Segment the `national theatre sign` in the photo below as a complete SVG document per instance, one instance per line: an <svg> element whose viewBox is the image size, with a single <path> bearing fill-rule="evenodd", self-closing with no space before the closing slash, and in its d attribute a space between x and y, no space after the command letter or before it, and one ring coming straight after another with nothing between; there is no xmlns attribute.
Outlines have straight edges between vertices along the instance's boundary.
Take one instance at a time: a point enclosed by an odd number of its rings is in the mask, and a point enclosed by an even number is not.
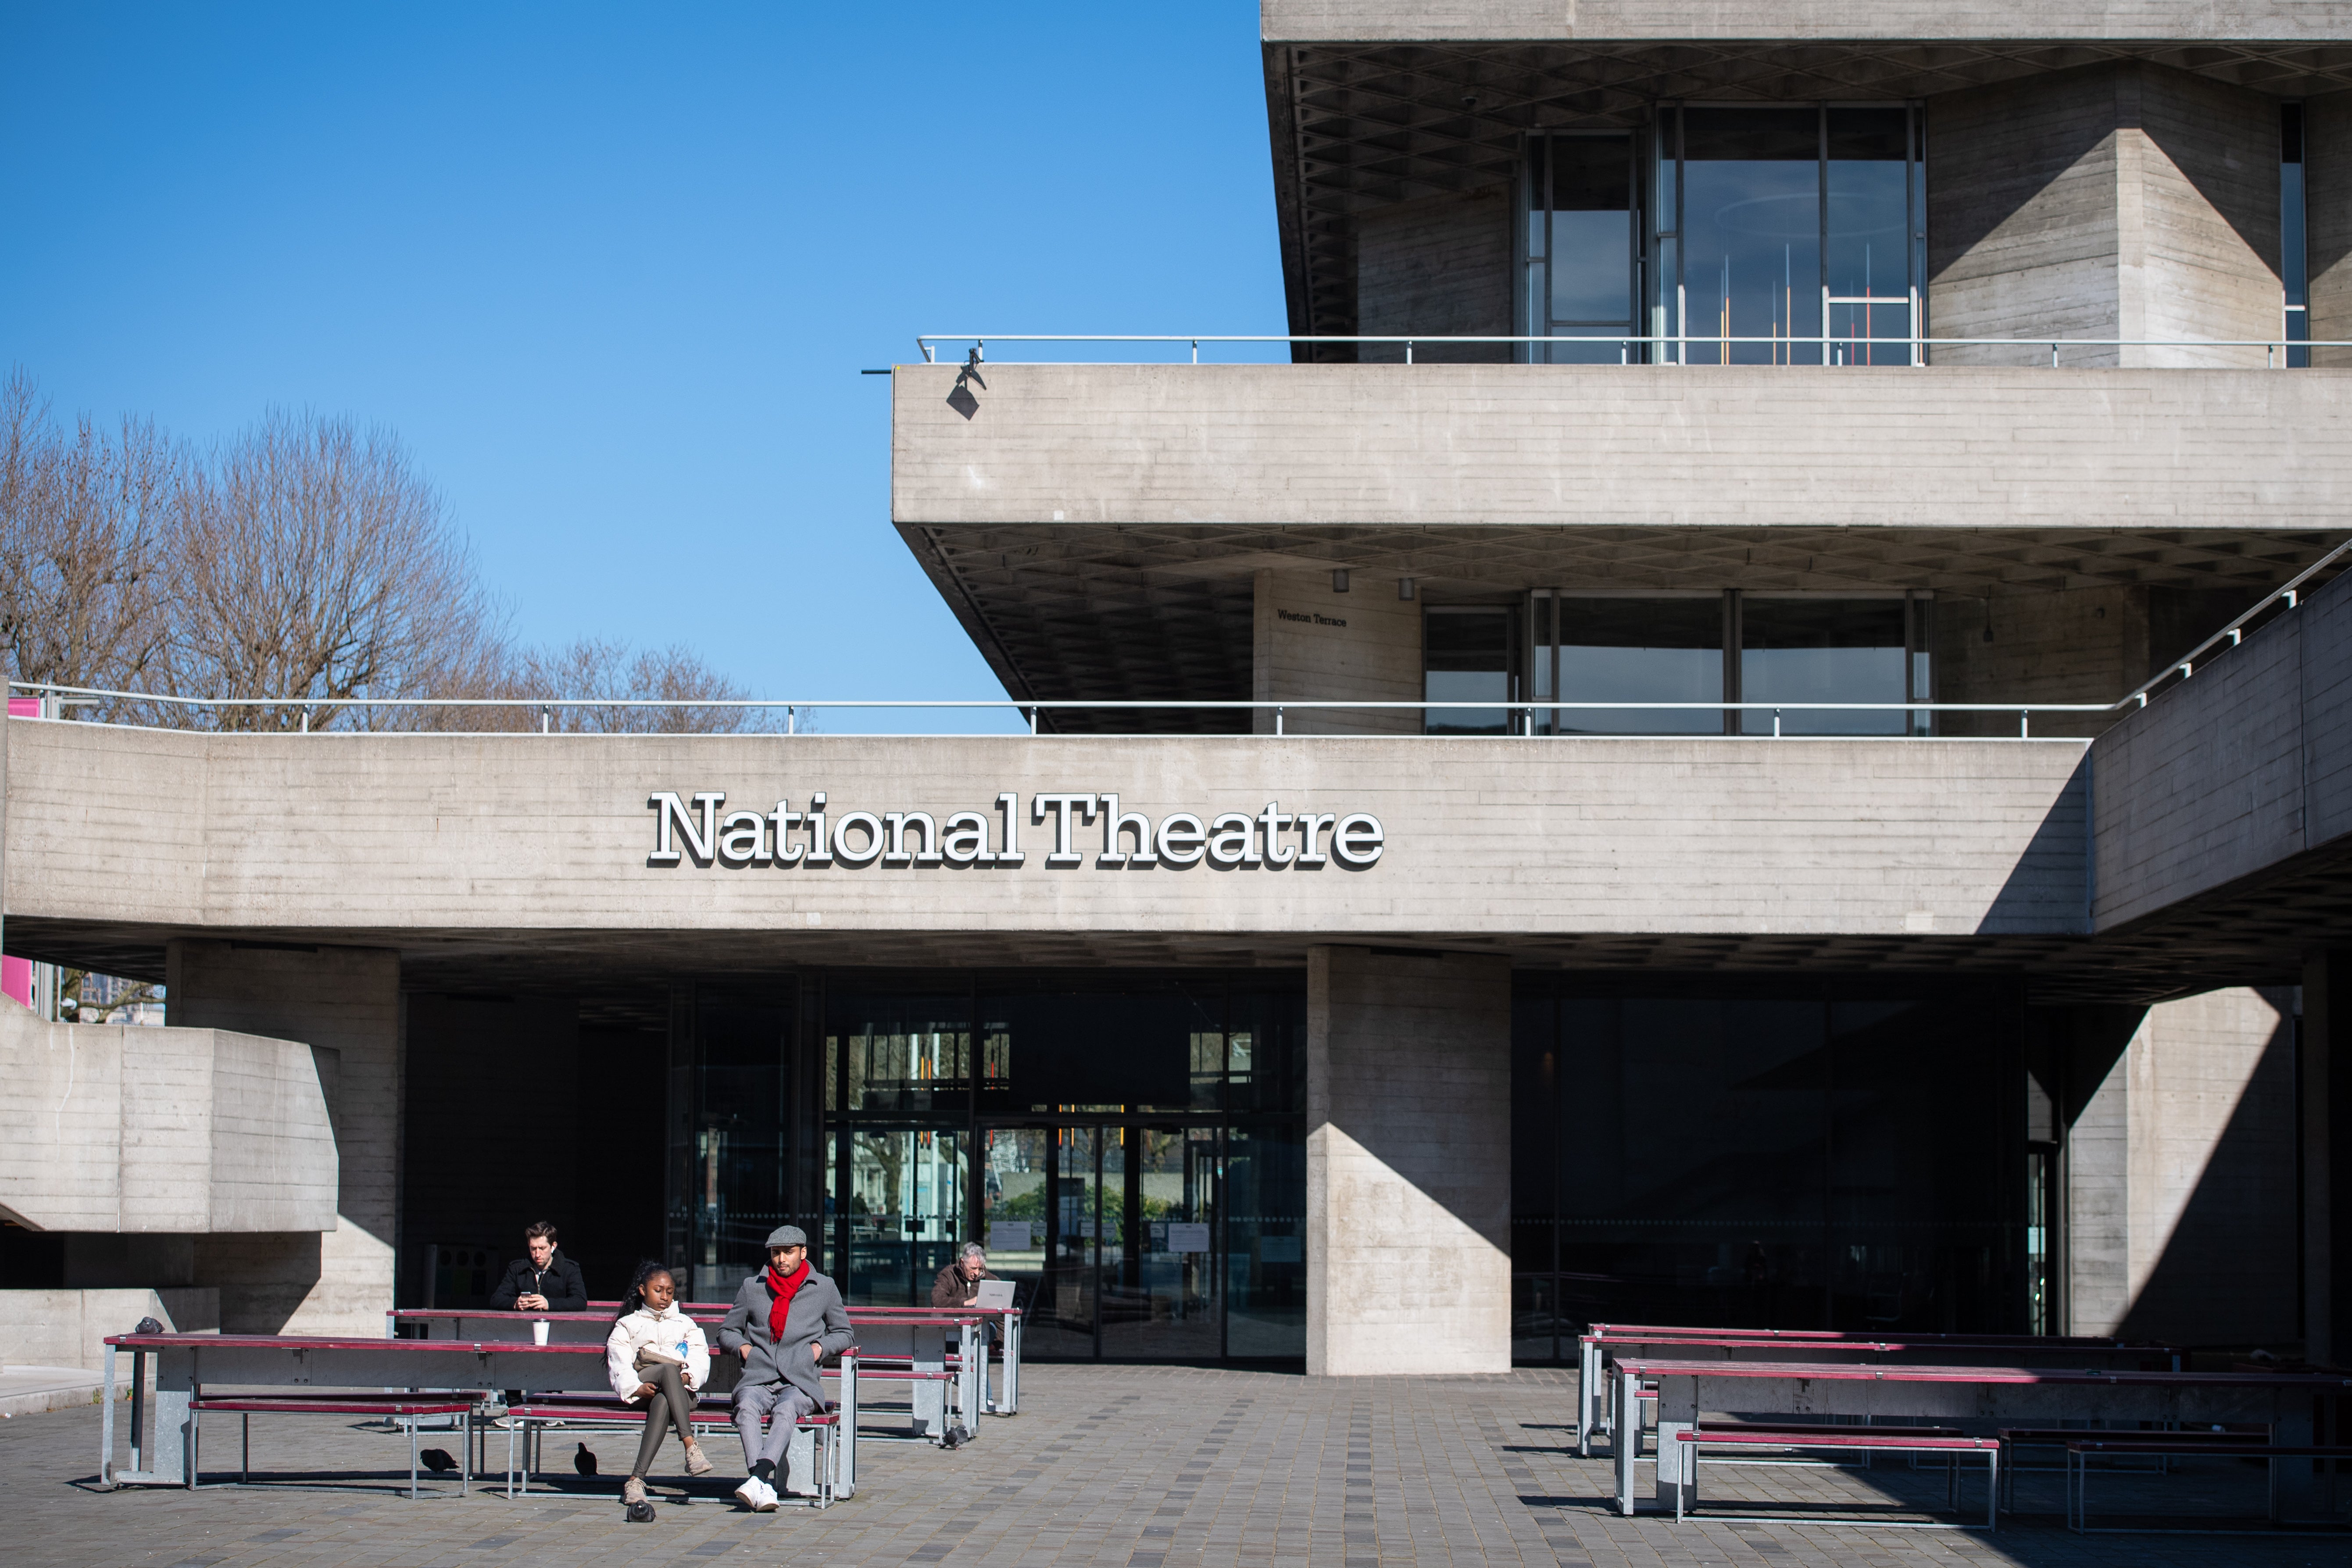
<svg viewBox="0 0 2352 1568"><path fill-rule="evenodd" d="M724 810L725 792L656 793L646 803L656 815L656 843L648 866L866 866L871 864L1019 867L1026 858L1018 842L1020 795L1000 793L990 811L961 810L937 819L926 812L855 810L829 815L824 792L813 793L804 810L783 799L768 811ZM1052 823L1053 849L1043 858L1045 866L1077 866L1088 858L1076 845L1079 828L1098 825L1101 845L1092 862L1098 867L1187 867L1204 861L1219 867L1372 867L1383 854L1384 830L1378 817L1367 813L1288 812L1271 801L1259 812L1171 813L1156 822L1140 812L1124 811L1118 794L1053 792L1031 796L1030 824Z"/></svg>

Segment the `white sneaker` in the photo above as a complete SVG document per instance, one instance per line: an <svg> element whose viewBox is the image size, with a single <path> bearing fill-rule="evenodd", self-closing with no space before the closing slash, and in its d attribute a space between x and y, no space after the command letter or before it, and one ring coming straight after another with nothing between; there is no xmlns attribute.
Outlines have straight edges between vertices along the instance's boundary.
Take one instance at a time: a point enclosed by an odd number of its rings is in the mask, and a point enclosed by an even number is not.
<svg viewBox="0 0 2352 1568"><path fill-rule="evenodd" d="M776 1511L780 1504L779 1496L772 1484L763 1481L759 1483L761 1495L761 1501L755 1505L755 1511L767 1512Z"/></svg>
<svg viewBox="0 0 2352 1568"><path fill-rule="evenodd" d="M734 1489L734 1497L749 1510L758 1511L761 1510L762 1483L755 1477L747 1477L746 1480Z"/></svg>

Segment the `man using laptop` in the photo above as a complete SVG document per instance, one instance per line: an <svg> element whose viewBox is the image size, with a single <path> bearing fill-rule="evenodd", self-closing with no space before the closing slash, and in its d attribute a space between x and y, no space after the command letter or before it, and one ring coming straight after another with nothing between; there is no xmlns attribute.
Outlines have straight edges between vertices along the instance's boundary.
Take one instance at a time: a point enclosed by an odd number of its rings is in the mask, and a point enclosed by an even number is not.
<svg viewBox="0 0 2352 1568"><path fill-rule="evenodd" d="M961 1246L956 1258L938 1272L931 1289L930 1305L935 1309L950 1309L978 1305L980 1282L999 1279L988 1269L986 1249L977 1242L967 1242Z"/></svg>

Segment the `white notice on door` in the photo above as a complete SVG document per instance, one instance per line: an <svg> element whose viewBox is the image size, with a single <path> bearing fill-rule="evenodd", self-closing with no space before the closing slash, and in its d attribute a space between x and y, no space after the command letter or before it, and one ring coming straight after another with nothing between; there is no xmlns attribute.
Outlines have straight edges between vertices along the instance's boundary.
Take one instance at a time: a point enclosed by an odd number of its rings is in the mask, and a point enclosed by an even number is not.
<svg viewBox="0 0 2352 1568"><path fill-rule="evenodd" d="M992 1221L989 1226L987 1246L991 1252L1022 1252L1031 1250L1034 1245L1032 1238L1033 1224L1028 1221Z"/></svg>
<svg viewBox="0 0 2352 1568"><path fill-rule="evenodd" d="M1210 1250L1210 1226L1204 1223L1171 1222L1167 1227L1167 1247L1170 1252L1181 1254L1204 1253Z"/></svg>

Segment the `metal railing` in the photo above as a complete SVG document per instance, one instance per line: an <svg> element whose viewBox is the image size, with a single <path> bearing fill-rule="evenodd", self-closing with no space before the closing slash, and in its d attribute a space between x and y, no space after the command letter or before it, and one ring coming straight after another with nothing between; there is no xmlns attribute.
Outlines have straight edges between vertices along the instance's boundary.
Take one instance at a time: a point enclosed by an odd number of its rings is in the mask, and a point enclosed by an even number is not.
<svg viewBox="0 0 2352 1568"><path fill-rule="evenodd" d="M2050 368L2061 368L2061 351L2141 348L2264 350L2266 368L2280 368L2280 356L2299 350L2352 348L2352 341L2280 338L2261 340L1901 336L1761 336L1671 334L1599 336L1506 334L919 334L916 340L926 363L937 363L940 346L971 343L965 364L985 363L985 343L1138 343L1190 345L1192 363L1199 363L1201 344L1305 344L1402 345L1405 363L1413 363L1416 345L1591 345L1616 348L1622 363L1704 364L1730 363L1728 351L1736 345L1766 345L1780 353L1806 345L1821 352L1817 361L1774 360L1771 363L1927 365L1927 352L1940 347L2048 350ZM1718 351L1717 361L1690 359L1692 346ZM1867 361L1836 360L1833 354L1869 353ZM1883 362L1874 356L1882 349L1890 356Z"/></svg>
<svg viewBox="0 0 2352 1568"><path fill-rule="evenodd" d="M194 710L257 708L300 714L299 733L310 733L311 716L321 710L472 710L520 712L537 716L541 733L553 733L553 716L559 711L656 710L782 712L787 736L796 735L802 714L858 710L1009 711L1024 719L1032 734L1042 733L1042 715L1066 712L1270 712L1276 735L1286 735L1286 716L1293 711L1493 713L1507 715L1503 728L1512 736L1566 738L1538 730L1536 715L1610 711L1773 714L1772 738L1784 738L1783 719L1790 714L1853 713L1896 714L2016 714L2019 739L2030 739L2034 714L2113 715L2146 706L2151 695L2170 682L2189 679L2210 650L2239 646L2249 625L2267 613L2297 606L2309 582L2352 552L2348 538L2134 690L2111 702L1979 702L1614 701L1528 698L1504 700L1210 700L877 699L874 700L527 698L210 698L138 692L11 679L7 689L42 699L45 717L62 717L64 709L142 704ZM1897 732L1825 732L1821 739L1925 739L1908 727ZM1704 738L1702 731L1681 731L1656 738Z"/></svg>

